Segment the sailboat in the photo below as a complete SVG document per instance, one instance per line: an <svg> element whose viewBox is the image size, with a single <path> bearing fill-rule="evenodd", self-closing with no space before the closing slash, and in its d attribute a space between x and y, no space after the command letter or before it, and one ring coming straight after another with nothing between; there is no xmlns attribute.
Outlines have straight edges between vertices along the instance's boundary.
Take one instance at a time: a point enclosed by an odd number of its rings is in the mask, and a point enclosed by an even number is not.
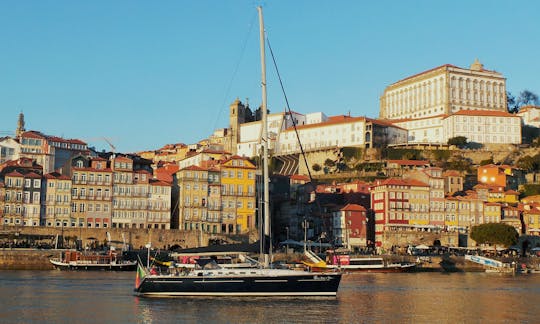
<svg viewBox="0 0 540 324"><path fill-rule="evenodd" d="M270 269L269 254L265 250L262 267L256 268L222 268L216 263L207 263L195 269L183 269L183 271L169 271L165 273L158 273L144 267L139 263L136 275L135 291L137 295L150 297L191 296L257 296L262 297L285 296L291 297L306 296L336 296L342 276L340 272L319 273L286 269ZM268 152L268 140L266 98L265 36L262 9L258 7L260 31L262 78L262 130L263 160L264 237L270 237L270 226Z"/></svg>

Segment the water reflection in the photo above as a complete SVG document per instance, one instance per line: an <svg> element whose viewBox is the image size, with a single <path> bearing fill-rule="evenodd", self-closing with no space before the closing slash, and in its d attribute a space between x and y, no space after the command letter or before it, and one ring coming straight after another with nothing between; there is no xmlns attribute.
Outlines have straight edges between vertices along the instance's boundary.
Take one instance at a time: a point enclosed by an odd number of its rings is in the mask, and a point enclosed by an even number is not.
<svg viewBox="0 0 540 324"><path fill-rule="evenodd" d="M133 273L36 271L0 271L0 285L2 322L9 323L174 323L182 322L239 323L344 323L403 322L430 323L437 321L444 323L453 322L536 322L536 312L540 299L540 275L528 275L514 276L479 273L446 274L442 273L382 274L359 274L345 275L337 298L142 298L133 295Z"/></svg>
<svg viewBox="0 0 540 324"><path fill-rule="evenodd" d="M342 309L337 313L342 314L350 314L349 305L361 300L361 307L355 309L355 317L363 321L420 322L427 323L436 319L446 322L465 322L471 321L500 322L518 321L534 318L534 312L536 305L540 300L540 277L522 276L513 276L478 273L461 274L423 273L416 274L355 274L347 277L340 296ZM350 322L351 318L344 318L344 322Z"/></svg>

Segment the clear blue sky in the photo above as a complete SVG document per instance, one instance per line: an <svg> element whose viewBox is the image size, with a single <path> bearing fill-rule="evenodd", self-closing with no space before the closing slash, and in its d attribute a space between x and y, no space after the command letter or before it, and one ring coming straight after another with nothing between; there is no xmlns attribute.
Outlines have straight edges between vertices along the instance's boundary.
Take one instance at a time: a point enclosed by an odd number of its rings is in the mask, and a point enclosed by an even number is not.
<svg viewBox="0 0 540 324"><path fill-rule="evenodd" d="M378 116L379 98L386 86L405 77L445 64L467 67L477 58L489 69L501 72L507 79L507 89L515 95L526 88L540 95L540 62L538 58L540 27L540 1L359 1L255 1L251 0L133 1L1 1L0 6L0 136L14 131L19 112L24 111L27 130L39 130L46 134L81 139L100 149L110 149L100 137L108 137L121 153L159 148L168 143L194 143L209 136L216 128L228 127L228 106L237 97L248 100L254 108L261 103L258 27L256 5L263 4L266 29L280 69L291 108L301 113L321 111L328 115ZM285 103L267 50L269 107L272 112L283 111Z"/></svg>

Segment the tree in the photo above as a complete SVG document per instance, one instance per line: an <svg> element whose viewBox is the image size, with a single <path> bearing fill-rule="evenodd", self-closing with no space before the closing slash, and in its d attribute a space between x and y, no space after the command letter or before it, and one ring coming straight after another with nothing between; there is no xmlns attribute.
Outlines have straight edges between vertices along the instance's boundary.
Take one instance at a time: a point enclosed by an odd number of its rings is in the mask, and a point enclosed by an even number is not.
<svg viewBox="0 0 540 324"><path fill-rule="evenodd" d="M457 155L448 160L445 164L444 168L447 169L470 172L472 165L472 161L469 159L461 155Z"/></svg>
<svg viewBox="0 0 540 324"><path fill-rule="evenodd" d="M327 167L334 167L336 165L335 161L334 161L329 158L328 158L324 161L324 165Z"/></svg>
<svg viewBox="0 0 540 324"><path fill-rule="evenodd" d="M533 158L533 157L527 155L527 156L520 157L516 163L516 165L517 167L526 171L531 171L536 169L535 161Z"/></svg>
<svg viewBox="0 0 540 324"><path fill-rule="evenodd" d="M510 92L507 92L507 110L511 113L515 113L519 112L520 108L527 105L539 105L540 101L538 95L528 90L522 90L517 98L513 96Z"/></svg>
<svg viewBox="0 0 540 324"><path fill-rule="evenodd" d="M490 244L501 245L507 248L508 247L517 243L519 235L514 227L506 224L498 223L487 223L482 225L473 226L471 230L470 237L474 240L479 244Z"/></svg>
<svg viewBox="0 0 540 324"><path fill-rule="evenodd" d="M454 145L460 148L462 148L466 147L467 143L467 138L463 136L455 136L457 137L449 138L447 144L450 145Z"/></svg>
<svg viewBox="0 0 540 324"><path fill-rule="evenodd" d="M507 111L510 113L516 113L518 110L518 108L516 104L516 100L514 96L508 91L507 92Z"/></svg>
<svg viewBox="0 0 540 324"><path fill-rule="evenodd" d="M322 169L320 165L316 163L312 165L312 169L317 172L321 170Z"/></svg>
<svg viewBox="0 0 540 324"><path fill-rule="evenodd" d="M538 105L539 103L539 96L534 93L528 90L523 90L520 94L518 98L517 103L520 107L528 105Z"/></svg>

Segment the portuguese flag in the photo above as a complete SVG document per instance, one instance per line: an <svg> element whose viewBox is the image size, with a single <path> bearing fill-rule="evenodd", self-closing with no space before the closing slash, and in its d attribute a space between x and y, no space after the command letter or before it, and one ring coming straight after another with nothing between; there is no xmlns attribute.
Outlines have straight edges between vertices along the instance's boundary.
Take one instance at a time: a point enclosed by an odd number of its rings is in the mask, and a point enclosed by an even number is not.
<svg viewBox="0 0 540 324"><path fill-rule="evenodd" d="M135 288L138 289L141 284L143 279L146 275L146 273L144 269L139 262L137 268L135 284Z"/></svg>

